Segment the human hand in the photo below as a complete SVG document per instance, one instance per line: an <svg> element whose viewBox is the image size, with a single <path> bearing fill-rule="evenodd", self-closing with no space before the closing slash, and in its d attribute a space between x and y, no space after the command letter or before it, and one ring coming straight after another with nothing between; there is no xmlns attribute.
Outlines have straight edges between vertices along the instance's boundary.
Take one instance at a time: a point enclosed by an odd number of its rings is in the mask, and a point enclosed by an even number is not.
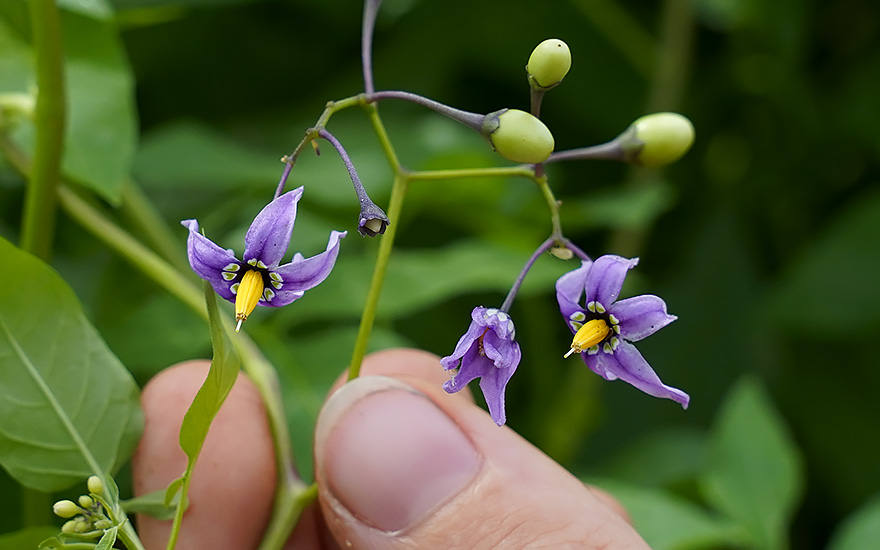
<svg viewBox="0 0 880 550"><path fill-rule="evenodd" d="M584 484L510 429L496 426L489 415L474 405L466 392L449 396L440 387L446 376L435 356L415 350L389 350L367 356L360 377L332 394L321 411L315 434L315 464L320 506L308 509L285 547L293 549L365 548L371 550L457 548L601 548L611 550L644 550L649 548L625 520L623 510L609 496ZM255 387L241 375L212 425L195 470L178 545L182 549L240 550L256 548L271 511L275 477L273 450L266 417ZM186 461L176 438L183 416L207 371L207 362L188 362L163 371L145 387L142 398L146 420L144 434L133 463L135 493L140 494L163 488L183 471ZM171 522L140 517L139 534L148 550L164 548Z"/></svg>

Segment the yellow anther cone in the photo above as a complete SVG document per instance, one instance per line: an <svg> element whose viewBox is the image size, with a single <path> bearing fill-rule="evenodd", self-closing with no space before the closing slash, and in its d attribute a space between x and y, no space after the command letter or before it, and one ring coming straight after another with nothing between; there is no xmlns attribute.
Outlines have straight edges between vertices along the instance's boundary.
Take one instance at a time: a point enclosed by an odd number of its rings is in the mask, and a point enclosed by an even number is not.
<svg viewBox="0 0 880 550"><path fill-rule="evenodd" d="M246 320L256 306L263 294L264 286L262 274L254 270L250 270L245 273L240 283L236 294L235 307L235 317L238 322L236 328L237 333L240 329L242 322Z"/></svg>
<svg viewBox="0 0 880 550"><path fill-rule="evenodd" d="M566 353L564 357L568 357L574 353L580 353L598 344L604 340L611 330L607 323L601 319L594 319L587 322L578 330L573 339L570 350Z"/></svg>

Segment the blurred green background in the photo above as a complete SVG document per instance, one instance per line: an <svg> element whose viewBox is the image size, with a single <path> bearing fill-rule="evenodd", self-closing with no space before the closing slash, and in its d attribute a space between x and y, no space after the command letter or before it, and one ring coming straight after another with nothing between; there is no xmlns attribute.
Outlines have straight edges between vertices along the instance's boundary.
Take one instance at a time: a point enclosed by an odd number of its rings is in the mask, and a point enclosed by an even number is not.
<svg viewBox="0 0 880 550"><path fill-rule="evenodd" d="M374 56L376 89L405 89L472 112L529 107L524 67L532 48L547 37L564 39L573 53L572 70L561 85L546 95L542 115L561 150L606 142L644 113L675 109L693 120L698 138L691 152L667 170L643 171L612 163L577 162L548 167L567 235L592 256L611 253L642 258L623 294L658 293L680 320L638 346L664 381L691 394L690 409L648 397L622 382L604 383L576 359L562 360L571 338L556 309L552 282L574 264L542 257L512 309L524 358L508 389L508 423L579 476L617 491L655 548L875 548L880 536L880 454L879 353L873 339L880 328L880 191L877 187L880 113L880 6L866 0L823 2L736 0L665 1L385 0L377 24ZM70 168L82 180L119 208L118 183L130 172L176 233L183 259L185 232L178 220L195 217L213 240L240 253L247 225L273 192L283 167L278 158L291 151L328 102L361 92L360 2L114 0L115 16L98 0L62 2L68 53L80 63L71 94L71 111L103 113L79 127L82 147L103 161ZM477 179L414 184L407 196L372 349L404 345L450 354L475 305L498 306L529 253L550 233L543 198L528 180ZM291 175L291 186L306 185L291 248L308 256L322 250L330 229L349 230L334 274L292 307L255 313L245 327L282 373L287 411L307 476L309 431L327 387L348 361L378 241L356 235L357 205L342 163L328 145L319 159L306 153ZM53 265L72 285L100 333L141 384L172 362L210 355L209 334L201 320L61 215ZM382 103L380 111L403 163L413 170L508 165L466 128L410 104ZM376 203L386 205L391 176L363 114L355 109L335 115L327 128L345 145ZM24 2L3 0L0 17L0 93L28 90L23 64L29 35ZM0 234L16 243L24 182L0 159ZM751 474L768 482L744 504L731 497ZM0 532L16 530L21 518L6 499ZM16 484L0 471L0 493L13 494Z"/></svg>

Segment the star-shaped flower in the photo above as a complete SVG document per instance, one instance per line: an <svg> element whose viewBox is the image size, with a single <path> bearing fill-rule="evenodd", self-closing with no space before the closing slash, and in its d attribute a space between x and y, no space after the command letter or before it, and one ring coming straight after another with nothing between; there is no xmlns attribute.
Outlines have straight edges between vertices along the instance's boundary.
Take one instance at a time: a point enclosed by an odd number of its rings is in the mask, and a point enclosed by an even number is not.
<svg viewBox="0 0 880 550"><path fill-rule="evenodd" d="M439 360L446 371L457 369L443 387L449 393L454 393L464 388L468 383L476 378L481 378L480 387L486 400L492 419L500 426L506 422L504 403L506 385L514 373L521 358L520 346L515 340L515 331L513 322L509 315L497 309L488 309L484 307L476 307L471 314L472 321L466 333L461 337L452 354Z"/></svg>
<svg viewBox="0 0 880 550"><path fill-rule="evenodd" d="M197 275L210 283L220 296L235 304L237 331L257 305L275 307L287 305L302 297L305 291L318 285L329 275L337 258L340 238L346 236L345 232L331 231L326 251L309 258L296 253L289 264L279 265L288 248L296 216L296 206L304 191L301 187L282 195L270 202L256 217L246 233L243 260L237 259L231 249L225 250L201 234L196 219L183 220L181 224L189 230L187 249L190 265Z"/></svg>
<svg viewBox="0 0 880 550"><path fill-rule="evenodd" d="M570 351L566 354L579 353L589 368L607 380L620 379L653 396L674 400L686 408L690 397L680 390L664 385L647 362L631 342L639 341L674 321L676 317L668 314L665 302L657 296L643 295L617 301L628 270L638 264L638 259L627 259L612 255L605 255L592 262L583 260L581 267L562 276L556 283L557 298L561 312L574 336Z"/></svg>

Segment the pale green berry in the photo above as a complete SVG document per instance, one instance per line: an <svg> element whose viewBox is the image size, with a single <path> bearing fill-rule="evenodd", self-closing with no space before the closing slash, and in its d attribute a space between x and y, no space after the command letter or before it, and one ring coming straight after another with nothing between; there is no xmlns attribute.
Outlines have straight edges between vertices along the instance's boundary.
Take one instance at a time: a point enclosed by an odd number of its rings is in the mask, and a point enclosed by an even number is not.
<svg viewBox="0 0 880 550"><path fill-rule="evenodd" d="M571 56L569 48L566 43L558 39L549 39L540 43L531 54L526 69L530 85L534 88L544 90L554 87L562 81L571 67Z"/></svg>
<svg viewBox="0 0 880 550"><path fill-rule="evenodd" d="M687 118L677 113L667 112L661 112L643 116L636 120L620 137L621 144L626 160L645 167L657 167L672 163L680 158L689 150L693 143L695 134L693 125Z"/></svg>
<svg viewBox="0 0 880 550"><path fill-rule="evenodd" d="M554 149L554 139L548 128L536 117L524 111L513 109L505 109L486 115L483 127L483 133L489 140L495 150L504 157L515 162L534 164L541 163L547 159Z"/></svg>
<svg viewBox="0 0 880 550"><path fill-rule="evenodd" d="M99 476L93 476L88 477L87 484L88 490L92 493L100 496L103 492L103 483Z"/></svg>
<svg viewBox="0 0 880 550"><path fill-rule="evenodd" d="M87 509L91 508L95 504L92 498L86 495L81 495L78 499L78 503L82 508Z"/></svg>
<svg viewBox="0 0 880 550"><path fill-rule="evenodd" d="M84 511L75 503L69 500L60 500L53 505L53 512L58 516L62 518L70 518Z"/></svg>

